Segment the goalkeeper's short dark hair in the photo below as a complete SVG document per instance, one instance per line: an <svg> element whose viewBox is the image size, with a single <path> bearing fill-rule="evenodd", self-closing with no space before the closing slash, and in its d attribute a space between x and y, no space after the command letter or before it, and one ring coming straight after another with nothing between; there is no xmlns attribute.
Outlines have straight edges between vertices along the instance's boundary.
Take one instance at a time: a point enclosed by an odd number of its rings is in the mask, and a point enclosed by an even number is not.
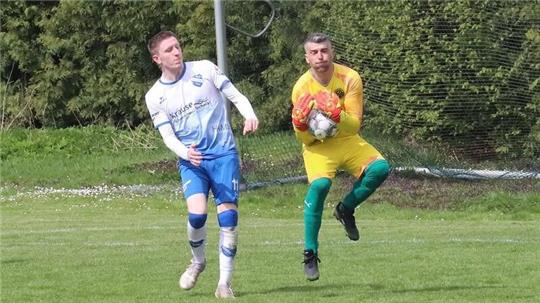
<svg viewBox="0 0 540 303"><path fill-rule="evenodd" d="M304 40L304 45L306 45L308 43L321 43L326 42L328 41L331 45L331 41L328 35L321 33L315 32L317 33L312 33L308 34L308 35L305 41Z"/></svg>

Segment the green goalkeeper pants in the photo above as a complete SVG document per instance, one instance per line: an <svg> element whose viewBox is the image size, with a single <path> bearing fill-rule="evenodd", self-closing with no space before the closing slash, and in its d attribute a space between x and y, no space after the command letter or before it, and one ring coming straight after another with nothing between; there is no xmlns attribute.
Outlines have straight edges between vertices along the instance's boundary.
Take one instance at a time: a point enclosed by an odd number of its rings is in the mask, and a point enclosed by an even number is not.
<svg viewBox="0 0 540 303"><path fill-rule="evenodd" d="M312 249L316 254L318 251L318 236L321 225L324 202L330 189L332 184L332 180L328 178L318 178L311 183L304 201L304 226L305 250ZM369 197L384 181L388 176L390 169L389 163L385 160L379 159L369 164L361 178L354 183L353 188L344 198L343 205L348 209L353 210Z"/></svg>

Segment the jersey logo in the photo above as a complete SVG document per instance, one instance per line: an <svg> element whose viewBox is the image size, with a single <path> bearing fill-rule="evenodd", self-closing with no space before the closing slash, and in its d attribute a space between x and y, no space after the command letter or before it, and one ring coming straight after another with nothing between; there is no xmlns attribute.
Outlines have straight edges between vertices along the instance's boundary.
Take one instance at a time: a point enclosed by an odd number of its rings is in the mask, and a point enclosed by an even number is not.
<svg viewBox="0 0 540 303"><path fill-rule="evenodd" d="M206 98L196 100L194 103L193 102L195 109L199 110L198 109L206 107L210 105L211 103L210 99Z"/></svg>
<svg viewBox="0 0 540 303"><path fill-rule="evenodd" d="M201 74L197 74L193 76L192 75L191 81L193 85L197 87L201 87L203 83L202 80L202 76Z"/></svg>
<svg viewBox="0 0 540 303"><path fill-rule="evenodd" d="M335 91L336 94L340 99L344 97L345 95L345 93L343 89L341 88L337 88Z"/></svg>
<svg viewBox="0 0 540 303"><path fill-rule="evenodd" d="M162 95L159 99L159 104L161 104L166 101L166 98L163 96Z"/></svg>

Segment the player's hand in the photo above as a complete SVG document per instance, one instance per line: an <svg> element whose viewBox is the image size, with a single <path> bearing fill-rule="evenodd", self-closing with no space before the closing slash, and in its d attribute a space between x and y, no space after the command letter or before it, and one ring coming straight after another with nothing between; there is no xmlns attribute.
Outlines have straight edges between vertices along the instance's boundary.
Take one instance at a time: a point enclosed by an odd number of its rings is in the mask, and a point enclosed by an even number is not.
<svg viewBox="0 0 540 303"><path fill-rule="evenodd" d="M243 135L247 135L246 134L255 132L258 128L259 124L259 122L257 118L253 118L249 119L245 119L244 123Z"/></svg>
<svg viewBox="0 0 540 303"><path fill-rule="evenodd" d="M342 110L339 98L335 93L330 93L326 91L319 91L314 97L316 101L316 107L322 112L335 122L338 123L340 122L340 115Z"/></svg>
<svg viewBox="0 0 540 303"><path fill-rule="evenodd" d="M294 105L292 111L292 123L298 130L302 131L306 131L308 127L307 121L310 113L315 103L312 96L309 94L305 94L300 96Z"/></svg>
<svg viewBox="0 0 540 303"><path fill-rule="evenodd" d="M202 159L203 158L201 153L196 149L196 145L194 144L192 144L189 148L187 153L189 162L195 166L200 166Z"/></svg>

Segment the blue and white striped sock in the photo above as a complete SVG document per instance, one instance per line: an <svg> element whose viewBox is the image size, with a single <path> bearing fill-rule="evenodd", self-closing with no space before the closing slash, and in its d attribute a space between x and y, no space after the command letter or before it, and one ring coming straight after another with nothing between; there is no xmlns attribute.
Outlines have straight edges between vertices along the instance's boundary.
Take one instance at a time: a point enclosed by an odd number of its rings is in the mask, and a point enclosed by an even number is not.
<svg viewBox="0 0 540 303"><path fill-rule="evenodd" d="M205 248L207 233L207 229L205 224L207 215L205 214L191 214L191 212L188 216L187 230L188 238L190 245L194 263L205 263Z"/></svg>
<svg viewBox="0 0 540 303"><path fill-rule="evenodd" d="M230 209L218 214L218 220L220 227L219 254L220 270L219 285L228 285L230 286L234 269L234 263L237 247L237 230L238 214L235 209Z"/></svg>

